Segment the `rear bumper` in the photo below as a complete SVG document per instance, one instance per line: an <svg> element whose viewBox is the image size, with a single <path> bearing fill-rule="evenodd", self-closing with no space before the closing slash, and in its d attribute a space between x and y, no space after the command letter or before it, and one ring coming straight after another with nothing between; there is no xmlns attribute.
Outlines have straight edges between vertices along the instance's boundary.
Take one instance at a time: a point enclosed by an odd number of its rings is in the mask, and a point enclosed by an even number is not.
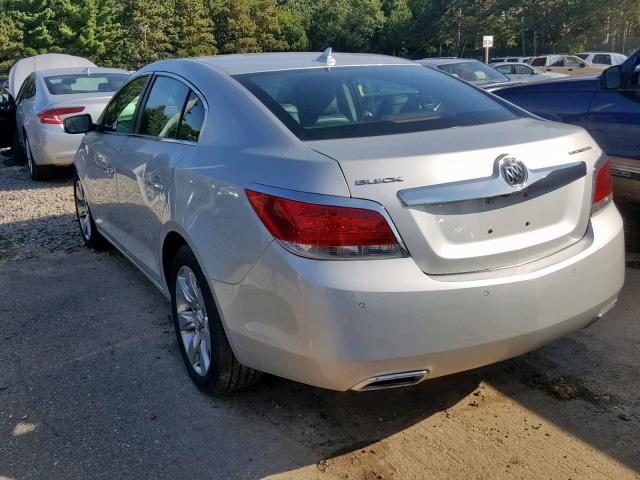
<svg viewBox="0 0 640 480"><path fill-rule="evenodd" d="M410 258L373 261L316 261L293 256L274 242L241 283L234 285L212 282L230 342L239 360L245 365L300 382L337 390L351 389L370 377L401 372L428 370L430 378L467 370L522 354L581 328L609 309L616 299L624 281L624 242L621 216L612 204L592 219L593 241L579 253L537 270L505 270L501 276L486 279L450 276L445 280L425 275Z"/></svg>
<svg viewBox="0 0 640 480"><path fill-rule="evenodd" d="M29 139L33 157L38 165L65 166L73 165L74 158L82 139L82 135L73 135L65 133L61 125L38 125L37 129L29 135Z"/></svg>

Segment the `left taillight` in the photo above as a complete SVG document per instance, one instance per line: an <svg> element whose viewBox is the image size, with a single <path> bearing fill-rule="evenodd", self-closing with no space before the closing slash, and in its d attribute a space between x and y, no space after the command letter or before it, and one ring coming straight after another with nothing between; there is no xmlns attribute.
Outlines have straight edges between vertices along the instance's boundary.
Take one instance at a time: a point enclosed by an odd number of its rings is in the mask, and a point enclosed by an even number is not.
<svg viewBox="0 0 640 480"><path fill-rule="evenodd" d="M607 160L598 165L594 173L594 181L592 211L592 215L601 210L612 201L613 193L613 187L609 161Z"/></svg>
<svg viewBox="0 0 640 480"><path fill-rule="evenodd" d="M246 194L257 215L268 230L282 245L293 253L307 257L323 259L355 259L378 258L399 258L407 255L386 218L378 211L368 209L293 200L247 189Z"/></svg>
<svg viewBox="0 0 640 480"><path fill-rule="evenodd" d="M46 110L42 112L38 113L38 117L41 124L49 124L62 125L63 121L61 117L66 115L80 113L85 110L85 106L80 106L76 107L68 107Z"/></svg>

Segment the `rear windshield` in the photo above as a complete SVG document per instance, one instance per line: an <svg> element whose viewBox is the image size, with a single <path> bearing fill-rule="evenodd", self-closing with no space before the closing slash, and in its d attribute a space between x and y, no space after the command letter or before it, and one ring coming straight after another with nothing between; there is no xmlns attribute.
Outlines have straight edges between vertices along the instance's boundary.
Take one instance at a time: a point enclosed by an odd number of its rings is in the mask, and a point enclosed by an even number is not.
<svg viewBox="0 0 640 480"><path fill-rule="evenodd" d="M44 80L48 90L53 95L107 92L114 92L122 86L129 76L128 74L113 73L97 74L71 74L46 77Z"/></svg>
<svg viewBox="0 0 640 480"><path fill-rule="evenodd" d="M346 67L307 69L238 75L234 77L260 100L268 108L301 140L314 140L363 137L432 130L505 121L516 118L517 114L485 93L441 73L419 66L386 66L382 67Z"/></svg>

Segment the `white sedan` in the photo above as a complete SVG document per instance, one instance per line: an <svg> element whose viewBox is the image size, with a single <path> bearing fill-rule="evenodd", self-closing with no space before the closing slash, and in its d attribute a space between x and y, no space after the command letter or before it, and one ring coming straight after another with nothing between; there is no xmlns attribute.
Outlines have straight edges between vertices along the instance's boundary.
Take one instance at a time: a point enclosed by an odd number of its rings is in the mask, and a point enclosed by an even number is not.
<svg viewBox="0 0 640 480"><path fill-rule="evenodd" d="M516 63L504 62L489 65L494 68L499 72L505 75L513 81L524 82L533 82L568 77L568 75L559 73L541 71L536 68L524 63Z"/></svg>
<svg viewBox="0 0 640 480"><path fill-rule="evenodd" d="M55 167L71 165L81 140L78 136L66 134L63 128L63 121L67 116L83 113L90 114L96 121L112 96L128 79L129 73L123 70L92 67L77 67L52 70L34 71L26 77L19 90L15 102L15 112L17 148L21 148L26 157L32 180L42 180L47 178Z"/></svg>

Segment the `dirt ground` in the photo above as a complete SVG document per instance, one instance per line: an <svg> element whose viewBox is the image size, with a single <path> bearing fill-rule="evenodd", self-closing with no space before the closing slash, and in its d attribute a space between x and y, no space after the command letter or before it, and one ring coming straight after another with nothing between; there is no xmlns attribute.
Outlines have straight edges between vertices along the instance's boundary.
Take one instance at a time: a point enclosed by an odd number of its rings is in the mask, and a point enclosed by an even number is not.
<svg viewBox="0 0 640 480"><path fill-rule="evenodd" d="M115 250L98 253L82 247L74 216L70 176L64 174L50 182L31 183L24 167L0 165L0 479L102 479L135 478L247 479L427 479L440 478L491 479L546 478L559 479L640 478L640 320L640 255L629 251L626 284L616 308L595 325L522 357L496 365L424 383L412 388L365 393L336 393L269 377L253 389L222 398L207 398L192 385L182 366L164 298Z"/></svg>

